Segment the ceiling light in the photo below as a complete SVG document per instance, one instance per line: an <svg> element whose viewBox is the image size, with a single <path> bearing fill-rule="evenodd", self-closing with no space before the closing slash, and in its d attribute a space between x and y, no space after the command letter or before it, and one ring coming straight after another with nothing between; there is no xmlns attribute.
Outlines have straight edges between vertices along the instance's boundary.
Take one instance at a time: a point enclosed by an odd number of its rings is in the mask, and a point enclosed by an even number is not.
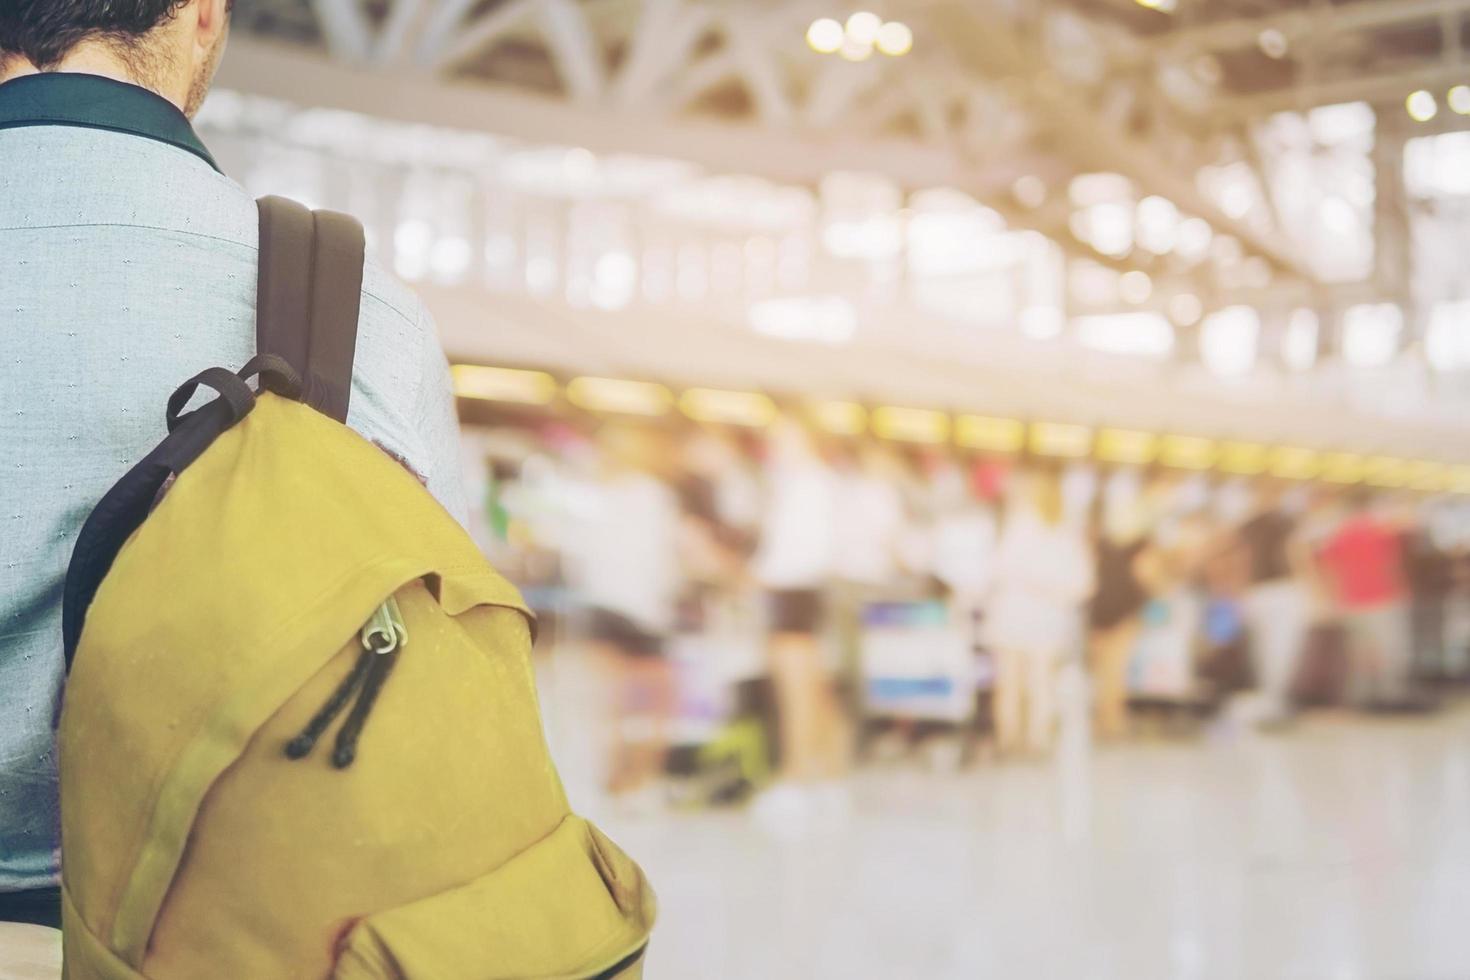
<svg viewBox="0 0 1470 980"><path fill-rule="evenodd" d="M877 39L883 24L881 18L869 11L857 11L846 20L845 32L848 39L871 47Z"/></svg>
<svg viewBox="0 0 1470 980"><path fill-rule="evenodd" d="M1243 257L1243 248L1239 239L1231 235L1220 235L1214 237L1210 247L1211 254L1215 260L1225 265L1230 265L1240 262Z"/></svg>
<svg viewBox="0 0 1470 980"><path fill-rule="evenodd" d="M1445 465L1431 461L1420 460L1412 462L1409 468L1409 487L1414 490L1426 492L1441 492L1446 489L1448 478L1448 469Z"/></svg>
<svg viewBox="0 0 1470 980"><path fill-rule="evenodd" d="M1289 45L1286 35L1280 30L1276 28L1268 28L1261 31L1257 39L1258 46L1262 52L1272 59L1281 59L1288 53Z"/></svg>
<svg viewBox="0 0 1470 980"><path fill-rule="evenodd" d="M1169 301L1167 310L1170 318L1177 326L1184 327L1191 326L1200 320L1203 312L1203 306L1199 297L1192 293L1180 293L1172 297Z"/></svg>
<svg viewBox="0 0 1470 980"><path fill-rule="evenodd" d="M1132 249L1134 238L1134 208L1125 203L1097 203L1086 210L1087 241L1101 254L1115 258L1124 256Z"/></svg>
<svg viewBox="0 0 1470 980"><path fill-rule="evenodd" d="M1299 308L1290 315L1282 341L1281 353L1284 361L1291 370L1299 372L1306 371L1313 367L1316 361L1318 350L1319 317L1314 310L1307 308Z"/></svg>
<svg viewBox="0 0 1470 980"><path fill-rule="evenodd" d="M851 340L857 329L857 313L851 302L845 297L838 295L778 297L755 302L748 308L748 322L756 332L785 340L814 341L830 344L841 344Z"/></svg>
<svg viewBox="0 0 1470 980"><path fill-rule="evenodd" d="M1166 13L1173 12L1177 7L1177 0L1136 0L1139 6L1149 9Z"/></svg>
<svg viewBox="0 0 1470 980"><path fill-rule="evenodd" d="M1208 85L1219 85L1223 78L1223 67L1219 59L1211 54L1202 54L1193 59L1190 64L1191 71L1200 81Z"/></svg>
<svg viewBox="0 0 1470 980"><path fill-rule="evenodd" d="M835 435L854 436L863 434L867 427L867 411L862 405L853 402L828 400L810 405L808 413L813 422L824 432Z"/></svg>
<svg viewBox="0 0 1470 980"><path fill-rule="evenodd" d="M1351 235L1359 225L1357 213L1350 202L1338 195L1333 195L1323 199L1319 207L1319 217L1326 229L1336 235Z"/></svg>
<svg viewBox="0 0 1470 980"><path fill-rule="evenodd" d="M1016 180L1012 186L1012 192L1017 202L1028 208L1038 208L1045 202L1047 191L1046 185L1040 177L1033 175L1023 175Z"/></svg>
<svg viewBox="0 0 1470 980"><path fill-rule="evenodd" d="M566 388L567 397L574 405L592 411L652 416L663 415L672 406L673 396L666 387L653 383L601 377L580 377L573 380Z"/></svg>
<svg viewBox="0 0 1470 980"><path fill-rule="evenodd" d="M1153 288L1152 281L1146 273L1140 270L1130 270L1121 276L1119 282L1119 294L1124 301L1134 305L1139 305L1147 301L1152 294Z"/></svg>
<svg viewBox="0 0 1470 980"><path fill-rule="evenodd" d="M1453 112L1463 115L1470 115L1470 85L1462 85L1453 86L1447 93L1447 105Z"/></svg>
<svg viewBox="0 0 1470 980"><path fill-rule="evenodd" d="M842 25L834 19L828 18L820 18L812 22L806 33L806 40L810 48L819 53L835 53L842 45L845 35Z"/></svg>
<svg viewBox="0 0 1470 980"><path fill-rule="evenodd" d="M1196 470L1206 470L1213 466L1217 458L1218 448L1214 441L1206 438L1176 435L1165 435L1161 441L1159 459L1164 465L1177 468Z"/></svg>
<svg viewBox="0 0 1470 980"><path fill-rule="evenodd" d="M1404 320L1402 307L1391 303L1354 305L1343 312L1341 348L1344 358L1351 366L1364 368L1384 366L1392 360L1398 351Z"/></svg>
<svg viewBox="0 0 1470 980"><path fill-rule="evenodd" d="M842 58L849 61L856 62L864 61L872 55L874 49L871 41L861 41L849 36L843 40L838 52Z"/></svg>
<svg viewBox="0 0 1470 980"><path fill-rule="evenodd" d="M907 54L913 47L913 35L911 29L904 23L897 21L892 21L883 24L879 30L876 39L876 46L883 54L891 56L901 56Z"/></svg>
<svg viewBox="0 0 1470 980"><path fill-rule="evenodd" d="M1151 433L1133 430L1115 429L1103 429L1098 433L1096 451L1100 460L1110 462L1139 465L1147 464L1153 460L1157 449L1157 437Z"/></svg>
<svg viewBox="0 0 1470 980"><path fill-rule="evenodd" d="M1075 319L1073 325L1075 337L1082 346L1110 353L1163 359L1173 351L1174 335L1170 322L1156 313L1141 311L1128 313L1082 316Z"/></svg>
<svg viewBox="0 0 1470 980"><path fill-rule="evenodd" d="M1250 187L1242 183L1232 182L1226 185L1220 194L1220 201L1221 209L1230 217L1236 219L1243 219L1249 212L1255 199Z"/></svg>
<svg viewBox="0 0 1470 980"><path fill-rule="evenodd" d="M1102 203L1111 203L1131 199L1134 193L1132 182L1125 176L1111 172L1097 172L1077 175L1069 182L1069 195L1074 205L1080 208Z"/></svg>
<svg viewBox="0 0 1470 980"><path fill-rule="evenodd" d="M1363 479L1366 470L1364 458L1354 453L1329 453L1322 456L1320 478L1328 482L1343 484L1355 484Z"/></svg>
<svg viewBox="0 0 1470 980"><path fill-rule="evenodd" d="M1470 367L1470 335L1464 328L1470 321L1470 301L1458 300L1437 303L1432 307L1424 336L1424 354L1431 367L1439 371L1454 371Z"/></svg>
<svg viewBox="0 0 1470 980"><path fill-rule="evenodd" d="M1270 285L1273 274L1270 263L1262 256L1253 256L1244 262L1242 271L1245 284L1251 288L1263 289Z"/></svg>
<svg viewBox="0 0 1470 980"><path fill-rule="evenodd" d="M1444 486L1447 491L1460 494L1470 494L1470 466L1464 465L1448 466L1445 475Z"/></svg>
<svg viewBox="0 0 1470 980"><path fill-rule="evenodd" d="M1021 311L1019 318L1020 329L1025 336L1039 340L1050 339L1060 335L1065 328L1066 317L1063 311L1057 307L1040 305L1027 308Z"/></svg>
<svg viewBox="0 0 1470 980"><path fill-rule="evenodd" d="M1269 452L1268 446L1258 443L1231 441L1223 443L1220 449L1218 464L1223 471L1239 475L1255 475L1265 471L1268 462Z"/></svg>
<svg viewBox="0 0 1470 980"><path fill-rule="evenodd" d="M884 406L874 410L871 417L872 432L883 438L900 441L933 444L946 442L949 438L950 424L948 416L942 412L925 409Z"/></svg>
<svg viewBox="0 0 1470 980"><path fill-rule="evenodd" d="M1270 471L1272 475L1283 479L1300 480L1308 480L1317 476L1321 465L1320 455L1315 451L1309 449L1289 447L1278 447L1272 451L1270 459Z"/></svg>
<svg viewBox="0 0 1470 980"><path fill-rule="evenodd" d="M1192 261L1203 257L1208 250L1213 236L1213 230L1206 220L1196 217L1191 217L1181 222L1178 228L1176 250L1187 260Z"/></svg>
<svg viewBox="0 0 1470 980"><path fill-rule="evenodd" d="M680 408L686 416L696 421L722 423L750 427L762 427L770 424L776 417L776 408L772 400L764 393L696 388L684 392L679 401Z"/></svg>
<svg viewBox="0 0 1470 980"><path fill-rule="evenodd" d="M1220 376L1241 376L1249 373L1255 362L1260 325L1259 313L1249 306L1238 305L1217 311L1206 318L1200 332L1199 342L1201 359L1212 372Z"/></svg>
<svg viewBox="0 0 1470 980"><path fill-rule="evenodd" d="M1374 456L1365 461L1363 479L1373 486L1385 488L1395 488L1404 486L1410 480L1411 466L1409 461L1396 457Z"/></svg>
<svg viewBox="0 0 1470 980"><path fill-rule="evenodd" d="M1434 118L1438 110L1437 102L1433 94L1426 90L1421 89L1415 91L1408 96L1405 103L1407 111L1411 118L1418 122L1425 122Z"/></svg>
<svg viewBox="0 0 1470 980"><path fill-rule="evenodd" d="M962 447L988 452L1011 453L1019 452L1023 448L1025 440L1025 425L1018 420L971 415L962 415L955 420L955 442Z"/></svg>
<svg viewBox="0 0 1470 980"><path fill-rule="evenodd" d="M555 397L558 385L553 377L543 372L520 370L457 363L451 370L455 394L461 397L492 401L539 405L548 404Z"/></svg>
<svg viewBox="0 0 1470 980"><path fill-rule="evenodd" d="M1180 221L1177 207L1168 199L1157 196L1148 196L1139 201L1136 212L1136 225L1135 236L1140 246L1155 254L1165 254L1173 250L1177 241Z"/></svg>
<svg viewBox="0 0 1470 980"><path fill-rule="evenodd" d="M1037 422L1032 424L1030 431L1030 450L1037 455L1074 458L1085 457L1090 451L1092 440L1091 430L1085 425L1049 422Z"/></svg>

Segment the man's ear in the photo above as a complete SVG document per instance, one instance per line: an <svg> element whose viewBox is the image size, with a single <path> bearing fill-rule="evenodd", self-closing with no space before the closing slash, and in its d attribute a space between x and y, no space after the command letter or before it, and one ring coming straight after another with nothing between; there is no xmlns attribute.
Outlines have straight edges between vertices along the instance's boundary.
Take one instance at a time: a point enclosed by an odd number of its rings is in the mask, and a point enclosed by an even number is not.
<svg viewBox="0 0 1470 980"><path fill-rule="evenodd" d="M192 20L195 47L194 54L197 61L204 61L209 57L227 27L229 0L191 0L180 10L180 16Z"/></svg>

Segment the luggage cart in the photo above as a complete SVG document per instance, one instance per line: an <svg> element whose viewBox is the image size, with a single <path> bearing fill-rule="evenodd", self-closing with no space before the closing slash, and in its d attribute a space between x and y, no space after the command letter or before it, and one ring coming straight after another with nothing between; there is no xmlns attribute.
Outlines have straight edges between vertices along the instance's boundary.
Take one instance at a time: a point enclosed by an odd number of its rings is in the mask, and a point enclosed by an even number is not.
<svg viewBox="0 0 1470 980"><path fill-rule="evenodd" d="M677 805L696 807L740 802L768 783L773 769L769 712L750 692L764 684L763 638L749 597L711 597L700 603L699 614L687 618L665 648L675 671L677 697L670 752L666 767L670 782L670 798Z"/></svg>
<svg viewBox="0 0 1470 980"><path fill-rule="evenodd" d="M1191 590L1181 589L1149 601L1143 612L1143 624L1129 666L1130 706L1139 717L1158 719L1164 731L1170 733L1192 731L1199 720L1212 710L1213 704L1207 684L1202 681L1196 670L1196 657L1202 632L1203 600Z"/></svg>
<svg viewBox="0 0 1470 980"><path fill-rule="evenodd" d="M952 768L965 764L973 754L978 733L980 692L990 685L990 661L978 644L978 617L953 611L944 601L929 599L869 602L861 610L858 658L858 757L870 759L876 737L895 728L912 743L953 747L930 752L932 762Z"/></svg>

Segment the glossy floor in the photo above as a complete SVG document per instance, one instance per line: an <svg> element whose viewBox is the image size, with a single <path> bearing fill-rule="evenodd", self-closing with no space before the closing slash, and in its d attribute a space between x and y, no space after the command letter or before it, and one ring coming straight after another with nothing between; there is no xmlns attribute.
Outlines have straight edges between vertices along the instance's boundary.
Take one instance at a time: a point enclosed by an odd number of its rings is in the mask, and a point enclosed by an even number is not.
<svg viewBox="0 0 1470 980"><path fill-rule="evenodd" d="M611 833L644 863L660 894L662 915L649 965L650 980L694 978L1185 978L1261 978L1431 980L1470 977L1470 710L1460 708L1425 719L1366 719L1340 715L1311 717L1290 734L1266 737L1219 725L1194 739L1093 750L1083 739L1047 765L981 766L961 774L940 774L906 763L865 771L854 778L851 817L796 841L777 840L744 811L642 815L598 814Z"/></svg>

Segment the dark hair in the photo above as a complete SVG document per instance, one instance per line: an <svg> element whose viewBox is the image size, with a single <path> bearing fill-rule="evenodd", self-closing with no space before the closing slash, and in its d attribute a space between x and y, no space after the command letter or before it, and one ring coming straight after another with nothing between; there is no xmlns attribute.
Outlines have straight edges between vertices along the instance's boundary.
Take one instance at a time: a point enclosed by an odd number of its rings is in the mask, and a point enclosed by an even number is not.
<svg viewBox="0 0 1470 980"><path fill-rule="evenodd" d="M133 49L141 38L170 18L188 0L0 0L0 60L13 55L22 55L40 70L52 68L67 56L78 43L95 38L111 41L125 51Z"/></svg>

